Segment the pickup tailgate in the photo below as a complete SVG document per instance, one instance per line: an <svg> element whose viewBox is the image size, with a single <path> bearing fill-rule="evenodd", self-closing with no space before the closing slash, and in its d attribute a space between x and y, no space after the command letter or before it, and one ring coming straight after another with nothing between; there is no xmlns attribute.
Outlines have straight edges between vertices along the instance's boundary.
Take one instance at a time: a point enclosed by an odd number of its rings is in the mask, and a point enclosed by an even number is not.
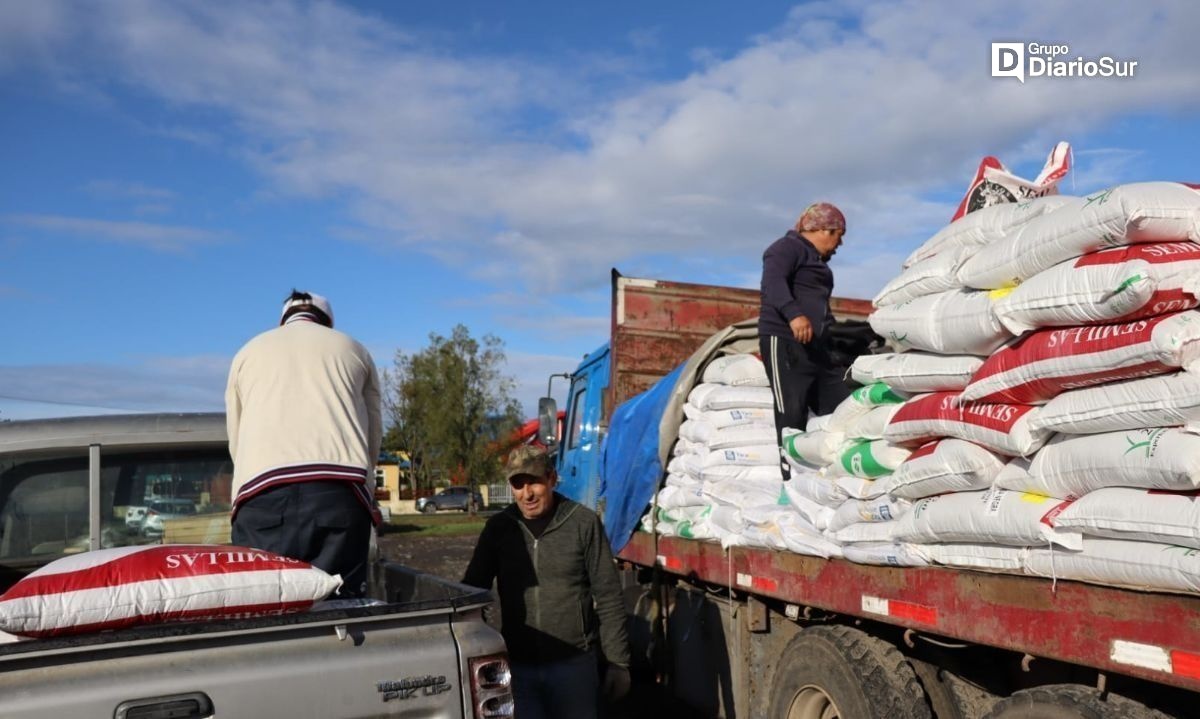
<svg viewBox="0 0 1200 719"><path fill-rule="evenodd" d="M120 708L146 704L163 707L174 701L195 708L169 714L128 712L128 716L204 717L209 716L266 717L459 717L464 714L457 651L446 614L325 621L256 630L248 629L182 637L159 637L52 649L0 657L0 716L57 719L77 717L121 717Z"/></svg>
<svg viewBox="0 0 1200 719"><path fill-rule="evenodd" d="M453 599L429 599L281 617L204 624L159 625L79 637L24 642L0 647L0 718L42 719L168 717L307 717L326 719L369 717L470 717L471 693L465 665L469 657L503 652L502 638L482 621L480 607L491 601L489 592L470 594ZM422 574L425 590L458 586Z"/></svg>

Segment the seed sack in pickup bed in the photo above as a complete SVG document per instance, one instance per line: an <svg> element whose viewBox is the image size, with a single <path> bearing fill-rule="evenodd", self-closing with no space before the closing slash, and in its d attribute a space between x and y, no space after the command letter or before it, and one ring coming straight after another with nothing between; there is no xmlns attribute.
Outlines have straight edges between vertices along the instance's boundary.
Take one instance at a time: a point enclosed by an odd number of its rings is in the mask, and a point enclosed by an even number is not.
<svg viewBox="0 0 1200 719"><path fill-rule="evenodd" d="M340 587L342 580L304 562L265 551L228 545L156 545L102 549L57 559L22 579L0 598L0 629L19 635L39 637L85 633L158 622L212 620L268 616L305 611Z"/></svg>

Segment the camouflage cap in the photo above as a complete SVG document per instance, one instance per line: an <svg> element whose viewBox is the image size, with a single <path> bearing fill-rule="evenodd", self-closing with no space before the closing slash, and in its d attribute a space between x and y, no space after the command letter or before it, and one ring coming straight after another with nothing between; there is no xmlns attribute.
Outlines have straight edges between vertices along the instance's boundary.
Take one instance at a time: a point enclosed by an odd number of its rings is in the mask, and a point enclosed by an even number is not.
<svg viewBox="0 0 1200 719"><path fill-rule="evenodd" d="M835 206L826 202L819 202L811 205L804 210L797 222L796 226L798 231L839 230L846 230L846 222L844 214Z"/></svg>
<svg viewBox="0 0 1200 719"><path fill-rule="evenodd" d="M520 475L527 475L537 477L548 477L550 473L550 466L549 455L544 447L533 445L523 445L515 449L509 454L505 473L506 481Z"/></svg>

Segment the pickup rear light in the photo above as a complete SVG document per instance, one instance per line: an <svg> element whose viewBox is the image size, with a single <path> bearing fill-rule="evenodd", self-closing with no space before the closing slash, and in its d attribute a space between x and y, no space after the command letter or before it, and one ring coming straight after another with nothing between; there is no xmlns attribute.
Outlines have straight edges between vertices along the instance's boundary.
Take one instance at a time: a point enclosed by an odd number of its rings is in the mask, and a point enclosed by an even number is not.
<svg viewBox="0 0 1200 719"><path fill-rule="evenodd" d="M502 653L472 658L469 660L468 667L472 690L473 716L477 719L510 718L514 716L514 702L512 692L511 672L507 655Z"/></svg>

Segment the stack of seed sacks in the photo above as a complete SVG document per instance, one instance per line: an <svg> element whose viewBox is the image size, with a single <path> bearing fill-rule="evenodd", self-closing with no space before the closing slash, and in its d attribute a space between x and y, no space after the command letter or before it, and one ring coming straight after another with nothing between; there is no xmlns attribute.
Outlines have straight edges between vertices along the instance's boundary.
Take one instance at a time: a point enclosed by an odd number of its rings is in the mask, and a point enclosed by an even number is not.
<svg viewBox="0 0 1200 719"><path fill-rule="evenodd" d="M886 427L909 395L895 391L883 383L870 383L856 390L829 415L811 418L804 432L785 427L782 454L791 467L791 480L785 488L795 505L821 506L828 518L814 524L825 531L827 539L841 546L843 557L860 563L919 566L928 562L911 547L894 539L899 520L909 512L912 502L892 493L898 468L903 467L912 450L884 439Z"/></svg>
<svg viewBox="0 0 1200 719"><path fill-rule="evenodd" d="M826 557L838 554L838 547L825 540L804 511L793 505L784 489L775 431L772 396L762 362L751 354L734 354L717 357L707 365L684 406L684 416L663 487L656 496L654 515L643 518L643 529L655 528L661 534L720 541L723 546L758 546Z"/></svg>
<svg viewBox="0 0 1200 719"><path fill-rule="evenodd" d="M951 224L911 255L905 271L879 294L871 323L898 354L860 358L852 372L859 382L885 381L895 390L916 393L892 418L883 436L894 443L918 448L892 477L891 497L917 501L897 527L894 539L918 545L923 555L935 563L1013 571L1117 585L1200 592L1200 513L1193 508L1200 483L1200 436L1191 433L1200 423L1200 368L1200 244L1200 194L1194 186L1157 182L1120 186L1082 198L1054 197L979 210Z"/></svg>

